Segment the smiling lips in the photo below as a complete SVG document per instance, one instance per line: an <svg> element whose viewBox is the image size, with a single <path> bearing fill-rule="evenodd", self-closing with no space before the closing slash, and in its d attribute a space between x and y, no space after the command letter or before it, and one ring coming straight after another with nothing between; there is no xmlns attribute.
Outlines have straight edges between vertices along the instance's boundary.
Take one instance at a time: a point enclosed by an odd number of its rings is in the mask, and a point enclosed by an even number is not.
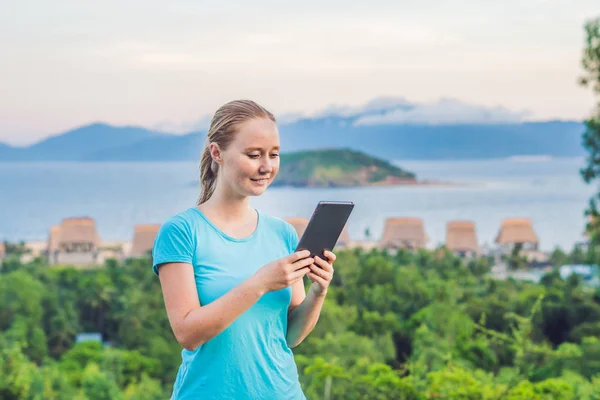
<svg viewBox="0 0 600 400"><path fill-rule="evenodd" d="M264 178L254 179L251 178L252 181L257 183L261 185L263 185L267 183L268 182L268 178Z"/></svg>

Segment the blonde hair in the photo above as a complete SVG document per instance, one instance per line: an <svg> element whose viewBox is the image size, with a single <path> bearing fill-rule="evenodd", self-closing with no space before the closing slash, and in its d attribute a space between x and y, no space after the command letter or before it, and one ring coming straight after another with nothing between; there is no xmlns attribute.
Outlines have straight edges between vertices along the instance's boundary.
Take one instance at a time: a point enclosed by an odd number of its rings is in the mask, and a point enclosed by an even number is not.
<svg viewBox="0 0 600 400"><path fill-rule="evenodd" d="M205 202L211 197L214 192L219 169L219 165L212 158L209 147L211 143L217 143L221 150L225 150L230 144L234 140L238 125L246 121L257 118L267 118L276 123L276 120L273 114L253 101L249 100L235 100L222 105L213 115L207 135L205 146L201 159L200 164L201 195L197 203L199 205Z"/></svg>

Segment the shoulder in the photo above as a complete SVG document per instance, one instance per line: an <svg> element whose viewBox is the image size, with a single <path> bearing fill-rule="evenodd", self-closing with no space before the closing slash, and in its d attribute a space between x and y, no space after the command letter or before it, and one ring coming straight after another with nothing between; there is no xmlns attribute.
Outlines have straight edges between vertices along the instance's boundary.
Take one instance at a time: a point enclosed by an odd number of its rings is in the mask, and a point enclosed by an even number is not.
<svg viewBox="0 0 600 400"><path fill-rule="evenodd" d="M163 222L161 226L160 231L168 231L172 230L179 231L186 231L190 232L194 230L193 227L197 225L199 220L201 219L199 213L193 208L187 208L189 209L180 212L169 217Z"/></svg>
<svg viewBox="0 0 600 400"><path fill-rule="evenodd" d="M154 261L153 266L154 272L158 274L158 265L168 262L182 262L191 263L194 251L196 239L193 233L197 231L192 227L196 223L192 208L181 212L170 217L162 224L155 238L152 251Z"/></svg>
<svg viewBox="0 0 600 400"><path fill-rule="evenodd" d="M183 242L191 246L196 242L196 236L198 232L198 226L203 222L199 212L196 211L195 208L190 208L171 216L163 222L157 234L155 241L155 247L162 243L171 244L174 240L178 242Z"/></svg>

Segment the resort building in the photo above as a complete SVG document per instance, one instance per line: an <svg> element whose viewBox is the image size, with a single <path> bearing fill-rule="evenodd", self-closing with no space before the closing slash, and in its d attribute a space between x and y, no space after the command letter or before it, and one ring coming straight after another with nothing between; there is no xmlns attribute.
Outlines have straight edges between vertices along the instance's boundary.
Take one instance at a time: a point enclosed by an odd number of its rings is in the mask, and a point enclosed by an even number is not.
<svg viewBox="0 0 600 400"><path fill-rule="evenodd" d="M91 265L103 263L99 250L100 239L96 229L95 222L92 218L81 217L63 219L60 225L51 227L49 236L47 249L48 263L51 265L73 265L78 266Z"/></svg>
<svg viewBox="0 0 600 400"><path fill-rule="evenodd" d="M402 217L400 218L387 218L385 224L383 233L379 245L381 249L395 250L402 248L413 250L425 247L428 241L428 238L425 232L423 222L421 218Z"/></svg>
<svg viewBox="0 0 600 400"><path fill-rule="evenodd" d="M499 246L499 255L507 255L511 254L516 245L521 247L521 253L531 265L542 266L548 263L550 257L545 253L538 250L539 242L538 238L529 219L523 218L511 218L503 221L499 232L495 241Z"/></svg>
<svg viewBox="0 0 600 400"><path fill-rule="evenodd" d="M463 221L458 220L454 221L449 221L446 226L446 242L445 246L451 251L460 257L471 258L478 256L481 252L478 242L474 223L470 221Z"/></svg>
<svg viewBox="0 0 600 400"><path fill-rule="evenodd" d="M523 218L511 218L503 221L495 241L501 248L504 253L510 253L516 245L521 245L523 250L530 251L528 250L536 251L539 243L537 236L534 231L530 220Z"/></svg>

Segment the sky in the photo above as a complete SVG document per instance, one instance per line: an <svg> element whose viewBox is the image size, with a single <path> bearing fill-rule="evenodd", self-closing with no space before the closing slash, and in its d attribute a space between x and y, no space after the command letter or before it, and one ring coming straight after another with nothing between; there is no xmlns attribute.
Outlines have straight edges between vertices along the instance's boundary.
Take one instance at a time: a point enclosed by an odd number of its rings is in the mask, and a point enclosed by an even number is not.
<svg viewBox="0 0 600 400"><path fill-rule="evenodd" d="M0 18L0 141L21 146L88 123L101 121L116 125L137 125L181 134L202 127L217 107L235 98L252 98L279 115L312 115L335 108L357 109L380 97L402 98L413 103L444 105L443 99L450 98L478 107L502 108L509 116L522 115L527 119L582 119L589 115L595 102L590 90L578 86L581 53L584 43L583 22L600 14L599 0L491 0L316 1L288 2L274 1L180 0L173 2L151 0L56 1L2 0Z"/></svg>

